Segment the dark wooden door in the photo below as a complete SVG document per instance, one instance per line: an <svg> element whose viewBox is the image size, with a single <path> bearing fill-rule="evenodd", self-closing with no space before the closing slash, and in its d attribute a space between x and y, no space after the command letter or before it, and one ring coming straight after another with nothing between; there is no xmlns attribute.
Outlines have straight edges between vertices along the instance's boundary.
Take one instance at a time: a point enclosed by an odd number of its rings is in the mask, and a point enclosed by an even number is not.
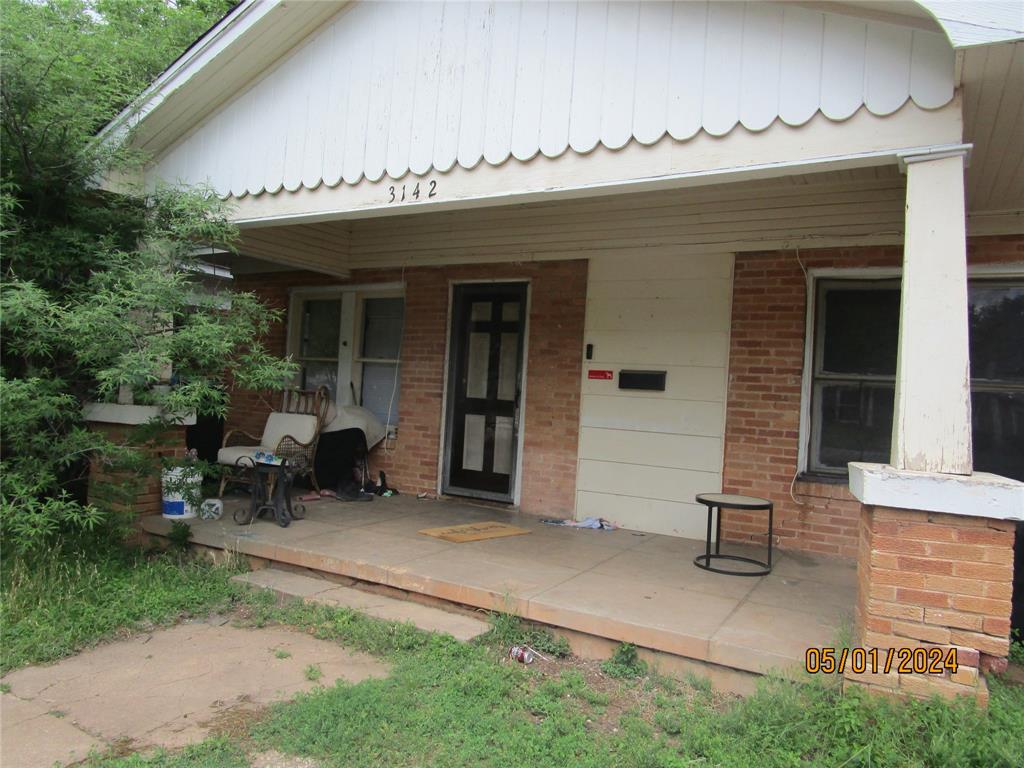
<svg viewBox="0 0 1024 768"><path fill-rule="evenodd" d="M460 284L454 289L448 375L446 434L443 492L501 501L512 501L516 474L527 287L527 283Z"/></svg>

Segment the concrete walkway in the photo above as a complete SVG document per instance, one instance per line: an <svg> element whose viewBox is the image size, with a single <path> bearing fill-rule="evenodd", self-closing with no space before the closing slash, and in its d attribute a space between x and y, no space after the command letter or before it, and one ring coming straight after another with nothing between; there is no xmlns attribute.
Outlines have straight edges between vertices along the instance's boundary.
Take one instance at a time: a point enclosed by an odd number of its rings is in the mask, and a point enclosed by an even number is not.
<svg viewBox="0 0 1024 768"><path fill-rule="evenodd" d="M224 520L192 522L193 542L313 570L355 578L474 607L512 612L528 619L752 673L802 663L807 646L832 646L843 625L852 617L856 592L856 567L850 560L778 552L773 573L766 577L738 577L710 573L693 566L693 556L703 551L703 542L623 530L608 532L543 525L536 517L448 500L432 501L400 496L366 503L319 501L308 504L306 517L285 529L263 519L241 527L229 519L234 506L246 503L243 498L228 499ZM419 535L420 529L497 520L530 529L529 535L458 544ZM170 523L156 516L143 519L143 529L155 534L166 534ZM722 551L765 553L726 544Z"/></svg>
<svg viewBox="0 0 1024 768"><path fill-rule="evenodd" d="M96 647L52 665L23 668L3 677L11 689L1 697L0 763L6 768L47 768L84 759L91 751L103 752L115 743L137 749L155 746L174 748L201 741L225 721L240 718L273 702L292 698L296 693L341 680L352 683L388 674L387 665L372 657L284 628L234 628L222 620L205 623L188 623ZM321 672L318 681L309 680L306 671L311 665Z"/></svg>

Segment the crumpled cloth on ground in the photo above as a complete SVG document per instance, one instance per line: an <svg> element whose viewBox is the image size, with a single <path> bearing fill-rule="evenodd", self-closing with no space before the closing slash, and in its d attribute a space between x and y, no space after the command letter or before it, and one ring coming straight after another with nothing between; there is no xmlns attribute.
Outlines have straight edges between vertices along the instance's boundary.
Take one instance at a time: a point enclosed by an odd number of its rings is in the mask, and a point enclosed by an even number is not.
<svg viewBox="0 0 1024 768"><path fill-rule="evenodd" d="M541 522L546 524L577 528L581 528L603 530L615 530L618 526L606 519L593 517L587 517L579 521L568 519L561 520L557 519L543 519Z"/></svg>

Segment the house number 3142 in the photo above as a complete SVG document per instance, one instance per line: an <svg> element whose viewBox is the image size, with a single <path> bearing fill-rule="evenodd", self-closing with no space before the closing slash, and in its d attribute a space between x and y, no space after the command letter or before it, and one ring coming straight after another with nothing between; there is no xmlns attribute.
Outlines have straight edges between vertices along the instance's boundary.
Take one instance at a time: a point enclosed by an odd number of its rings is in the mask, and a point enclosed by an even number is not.
<svg viewBox="0 0 1024 768"><path fill-rule="evenodd" d="M388 203L398 203L435 197L437 193L437 181L431 180L421 187L421 183L417 182L412 188L404 184L399 187L393 185L388 187L388 192L389 196Z"/></svg>

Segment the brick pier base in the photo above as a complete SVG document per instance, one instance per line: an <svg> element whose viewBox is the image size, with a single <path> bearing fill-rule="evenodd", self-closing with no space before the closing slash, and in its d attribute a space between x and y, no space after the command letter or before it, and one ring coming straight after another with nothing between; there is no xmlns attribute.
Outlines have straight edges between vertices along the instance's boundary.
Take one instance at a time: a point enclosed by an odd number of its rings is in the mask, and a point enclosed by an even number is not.
<svg viewBox="0 0 1024 768"><path fill-rule="evenodd" d="M1009 644L1013 570L1014 522L864 505L862 509L858 558L857 645L878 650L883 659L888 648L956 648L959 667L955 673L929 674L872 673L856 674L847 670L845 684L864 686L874 691L918 697L970 695L985 705L989 696L982 672L1006 669Z"/></svg>
<svg viewBox="0 0 1024 768"><path fill-rule="evenodd" d="M90 502L101 504L116 511L133 513L137 515L153 515L162 513L160 458L183 459L186 453L185 426L176 426L168 429L156 438L137 448L147 456L150 462L151 471L143 477L138 477L122 471L117 471L95 460L90 468L88 496ZM130 425L89 422L90 429L103 435L114 443L124 443L129 439Z"/></svg>

